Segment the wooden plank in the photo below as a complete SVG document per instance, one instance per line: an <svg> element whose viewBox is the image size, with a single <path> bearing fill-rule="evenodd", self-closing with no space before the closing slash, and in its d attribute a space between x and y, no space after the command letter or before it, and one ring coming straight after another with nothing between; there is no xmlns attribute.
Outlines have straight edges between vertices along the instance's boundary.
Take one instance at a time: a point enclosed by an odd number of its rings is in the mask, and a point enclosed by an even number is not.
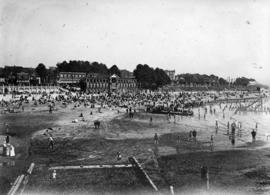
<svg viewBox="0 0 270 195"><path fill-rule="evenodd" d="M11 194L14 189L14 186L17 184L20 177L19 175L14 182L10 190L9 189L8 195Z"/></svg>
<svg viewBox="0 0 270 195"><path fill-rule="evenodd" d="M58 166L50 167L49 170L59 170L63 169L61 170L74 169L92 169L109 168L129 168L133 166L130 164L117 164L115 165L88 165L72 166Z"/></svg>
<svg viewBox="0 0 270 195"><path fill-rule="evenodd" d="M135 157L130 157L129 160L134 166L141 174L141 175L145 177L146 180L154 190L154 191L158 192L159 191L157 187L145 171Z"/></svg>
<svg viewBox="0 0 270 195"><path fill-rule="evenodd" d="M27 171L28 174L31 174L35 165L36 164L32 163L31 164L28 170Z"/></svg>
<svg viewBox="0 0 270 195"><path fill-rule="evenodd" d="M19 188L24 178L24 175L20 175L16 180L14 184L8 193L8 195L14 195L18 192L17 191Z"/></svg>

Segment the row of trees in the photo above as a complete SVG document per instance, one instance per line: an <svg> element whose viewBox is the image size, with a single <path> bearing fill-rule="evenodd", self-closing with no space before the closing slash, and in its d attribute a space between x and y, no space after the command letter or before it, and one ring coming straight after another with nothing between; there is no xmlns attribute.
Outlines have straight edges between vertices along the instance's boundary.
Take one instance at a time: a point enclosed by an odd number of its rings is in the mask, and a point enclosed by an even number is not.
<svg viewBox="0 0 270 195"><path fill-rule="evenodd" d="M243 77L239 77L241 78L237 78L234 82L233 84L235 85L242 86L246 86L251 82L255 81L255 79Z"/></svg>
<svg viewBox="0 0 270 195"><path fill-rule="evenodd" d="M70 62L65 61L56 64L56 68L51 68L47 69L45 65L41 63L34 69L32 68L27 68L16 66L7 66L1 69L1 74L5 76L9 84L15 84L18 79L19 72L25 72L29 74L32 78L36 76L40 77L41 83L55 83L59 72L88 72L97 73L108 76L115 74L121 77L121 72L117 65L113 65L109 69L105 64L96 62L82 61L71 60ZM168 84L171 82L170 79L164 71L163 69L157 68L154 69L146 64L138 64L133 72L133 73L141 88L148 89L156 89L160 87ZM182 84L193 84L206 85L204 84L211 85L227 85L230 83L223 78L214 75L198 74L191 74L188 73L184 74L177 75L177 83ZM235 80L232 84L239 86L247 86L250 82L255 80L250 78L240 77Z"/></svg>
<svg viewBox="0 0 270 195"><path fill-rule="evenodd" d="M231 84L236 86L240 86L247 87L250 82L255 81L254 79L250 78L242 77L236 78L236 80L234 82L230 83L228 81L221 77L216 76L212 74L210 75L202 74L191 74L187 73L185 74L181 74L177 76L177 82L180 84L190 84L190 83L194 84L205 85L205 84L210 85L227 85Z"/></svg>
<svg viewBox="0 0 270 195"><path fill-rule="evenodd" d="M60 72L88 72L97 73L105 75L111 75L115 74L119 76L120 78L121 74L119 68L118 69L117 65L114 65L110 68L108 68L105 64L101 63L95 62L90 63L89 61L77 61L73 60L68 62L64 61L60 63L57 63L57 70Z"/></svg>
<svg viewBox="0 0 270 195"><path fill-rule="evenodd" d="M121 73L119 69L116 65L114 65L110 68L109 68L104 64L96 62L91 63L87 61L77 61L73 60L75 61L70 61L68 62L64 61L60 63L58 63L57 62L56 69L47 69L45 65L41 63L35 68L35 71L40 78L41 78L41 82L44 83L48 82L48 80L56 80L57 78L57 74L60 72L89 72L96 73L104 75L111 75L115 74L121 77Z"/></svg>
<svg viewBox="0 0 270 195"><path fill-rule="evenodd" d="M216 76L212 74L210 75L202 74L191 74L187 73L185 74L181 74L177 76L178 78L177 82L181 84L191 84L189 83L196 84L205 85L205 84L209 85L210 84L216 84L225 85L229 84L228 81L227 81L221 77Z"/></svg>
<svg viewBox="0 0 270 195"><path fill-rule="evenodd" d="M154 69L146 64L145 65L139 64L133 72L134 75L136 79L140 84L142 88L147 89L156 89L171 82L169 77L168 76L163 70L158 68Z"/></svg>
<svg viewBox="0 0 270 195"><path fill-rule="evenodd" d="M103 63L93 62L91 63L87 61L70 61L68 62L64 61L62 62L57 64L57 70L60 72L88 72L97 73L105 75L111 75L115 74L121 77L121 73L119 68L118 68L116 64L109 68L104 64ZM158 68L154 69L150 67L147 65L143 65L139 64L133 72L136 79L140 84L142 88L149 89L155 89L159 87L170 83L170 79L163 70Z"/></svg>

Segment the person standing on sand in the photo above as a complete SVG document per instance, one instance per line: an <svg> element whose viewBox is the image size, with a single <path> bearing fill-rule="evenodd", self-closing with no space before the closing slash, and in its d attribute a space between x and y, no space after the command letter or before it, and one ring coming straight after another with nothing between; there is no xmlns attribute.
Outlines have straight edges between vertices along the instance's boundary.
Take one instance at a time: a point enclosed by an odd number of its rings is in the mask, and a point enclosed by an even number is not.
<svg viewBox="0 0 270 195"><path fill-rule="evenodd" d="M196 141L197 131L194 129L192 133L194 141Z"/></svg>
<svg viewBox="0 0 270 195"><path fill-rule="evenodd" d="M54 140L51 135L50 137L49 135L49 146L48 146L52 151L54 148Z"/></svg>
<svg viewBox="0 0 270 195"><path fill-rule="evenodd" d="M120 152L117 152L117 161L120 161L122 158L122 156Z"/></svg>
<svg viewBox="0 0 270 195"><path fill-rule="evenodd" d="M157 133L155 133L154 138L154 142L157 146L158 142L158 137Z"/></svg>
<svg viewBox="0 0 270 195"><path fill-rule="evenodd" d="M7 135L6 138L5 142L6 140L6 144L10 144L9 143L10 140L9 135Z"/></svg>
<svg viewBox="0 0 270 195"><path fill-rule="evenodd" d="M235 135L233 134L231 138L231 142L234 147L235 144Z"/></svg>
<svg viewBox="0 0 270 195"><path fill-rule="evenodd" d="M256 131L253 129L251 133L252 137L252 141L255 142L256 138Z"/></svg>
<svg viewBox="0 0 270 195"><path fill-rule="evenodd" d="M213 135L211 135L210 141L211 143L211 145L212 147L214 142Z"/></svg>
<svg viewBox="0 0 270 195"><path fill-rule="evenodd" d="M229 136L230 124L228 120L227 127L227 133Z"/></svg>

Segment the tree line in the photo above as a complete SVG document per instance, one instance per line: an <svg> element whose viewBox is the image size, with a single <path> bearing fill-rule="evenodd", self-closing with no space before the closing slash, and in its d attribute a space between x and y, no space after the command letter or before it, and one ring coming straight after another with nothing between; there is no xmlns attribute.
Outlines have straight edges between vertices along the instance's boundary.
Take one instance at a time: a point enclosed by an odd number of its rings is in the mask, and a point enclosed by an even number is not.
<svg viewBox="0 0 270 195"><path fill-rule="evenodd" d="M133 72L133 74L135 78L139 84L141 88L148 89L157 89L157 88L170 83L170 79L167 75L162 69L158 68L155 69L147 65L143 65L139 64ZM121 72L117 65L113 65L112 67L108 68L105 64L96 62L91 63L87 61L70 61L68 62L64 61L62 62L57 64L57 68L59 72L88 72L97 73L105 75L111 75L115 74L121 77Z"/></svg>
<svg viewBox="0 0 270 195"><path fill-rule="evenodd" d="M177 82L180 84L189 84L206 85L217 85L215 84L222 85L229 85L229 84L237 86L241 86L246 87L250 82L255 81L255 79L243 77L236 78L233 82L230 82L221 77L211 74L212 75L200 74L191 74L187 73L185 74L181 74L177 75Z"/></svg>
<svg viewBox="0 0 270 195"><path fill-rule="evenodd" d="M7 83L12 84L16 84L18 79L18 73L23 72L29 73L29 75L36 76L40 77L41 83L56 83L58 72L89 72L96 73L109 76L115 74L121 77L121 72L117 65L114 65L109 68L105 64L97 62L82 61L76 60L70 60L57 63L55 68L48 68L42 63L38 64L36 68L26 68L18 66L5 66L4 68L0 68L0 76L6 78ZM138 64L134 70L133 74L138 83L139 87L145 89L156 89L172 82L168 76L163 69L150 67L149 65L145 64ZM178 74L175 82L179 84L196 84L200 85L209 84L229 85L230 84L238 86L247 86L250 82L255 80L251 78L241 77L237 78L233 83L229 83L228 81L221 77L216 76L212 74L211 75L201 74L192 74L186 73L186 74Z"/></svg>

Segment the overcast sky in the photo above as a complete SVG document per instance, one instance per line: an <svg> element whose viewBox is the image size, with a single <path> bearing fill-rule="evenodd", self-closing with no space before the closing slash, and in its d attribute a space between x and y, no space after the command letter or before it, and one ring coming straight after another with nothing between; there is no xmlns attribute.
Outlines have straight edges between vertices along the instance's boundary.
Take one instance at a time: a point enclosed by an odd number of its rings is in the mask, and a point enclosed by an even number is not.
<svg viewBox="0 0 270 195"><path fill-rule="evenodd" d="M270 84L270 3L266 0L153 0L0 0L0 34L0 66L9 65L15 65L33 67L42 62L48 67L65 60L83 60L103 62L109 67L114 64L123 69L133 70L138 63L166 69L175 69L177 73L197 73L214 74L225 77L247 76L252 77L261 82Z"/></svg>

